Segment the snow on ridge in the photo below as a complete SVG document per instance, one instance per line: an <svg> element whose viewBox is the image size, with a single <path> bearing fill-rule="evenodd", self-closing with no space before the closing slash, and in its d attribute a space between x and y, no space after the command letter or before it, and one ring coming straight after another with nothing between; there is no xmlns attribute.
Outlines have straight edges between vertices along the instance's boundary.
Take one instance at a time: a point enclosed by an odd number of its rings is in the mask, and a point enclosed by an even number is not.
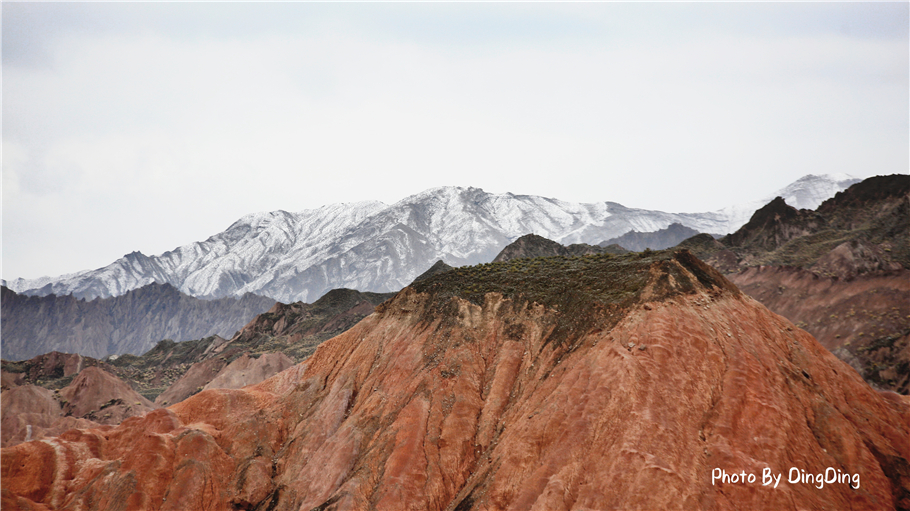
<svg viewBox="0 0 910 511"><path fill-rule="evenodd" d="M337 203L295 212L279 210L244 215L225 230L204 240L187 244L157 256L129 254L103 268L29 281L20 278L7 284L14 291L77 293L88 297L121 294L150 282L169 283L187 294L209 298L257 293L281 301L314 300L332 288L347 287L370 291L396 291L441 258L452 266L490 261L509 241L532 232L563 243L597 243L632 230L649 233L677 222L703 232L721 234L735 230L771 198L707 213L670 213L625 207L615 202L575 203L540 196L490 193L471 187L443 186L425 190L388 205L378 201ZM787 196L818 203L852 183L852 176L804 176L778 192Z"/></svg>

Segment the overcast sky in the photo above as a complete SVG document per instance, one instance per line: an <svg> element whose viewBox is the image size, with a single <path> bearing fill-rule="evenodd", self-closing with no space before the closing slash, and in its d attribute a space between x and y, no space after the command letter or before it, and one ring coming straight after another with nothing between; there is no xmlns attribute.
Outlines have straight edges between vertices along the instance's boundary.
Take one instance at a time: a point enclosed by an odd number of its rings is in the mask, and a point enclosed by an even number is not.
<svg viewBox="0 0 910 511"><path fill-rule="evenodd" d="M32 278L100 267L135 249L151 256L220 232L243 214L279 209L298 211L332 203L376 199L390 204L427 188L444 185L475 186L489 191L542 195L577 202L615 201L628 206L675 212L707 211L763 197L806 174L846 173L862 177L910 170L908 3L583 3L579 4L447 3L344 4L262 3L2 3L2 276Z"/></svg>

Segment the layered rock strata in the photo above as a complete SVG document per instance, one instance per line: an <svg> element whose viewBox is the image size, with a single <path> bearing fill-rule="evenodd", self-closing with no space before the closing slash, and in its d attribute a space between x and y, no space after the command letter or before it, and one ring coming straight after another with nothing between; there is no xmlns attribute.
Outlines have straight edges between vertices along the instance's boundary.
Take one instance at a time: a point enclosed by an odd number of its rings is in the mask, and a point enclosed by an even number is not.
<svg viewBox="0 0 910 511"><path fill-rule="evenodd" d="M447 271L406 289L348 331L322 344L311 358L255 386L239 390L213 389L108 430L73 430L53 439L22 444L2 451L2 506L59 509L448 509L801 509L806 508L905 509L910 507L910 404L898 395L878 393L804 331L745 296L716 271L683 251L616 257L605 255L513 261ZM788 479L789 473L824 474L830 468L848 479L821 485ZM714 478L720 473L758 475L754 484ZM762 486L760 479L763 471L782 476L777 485Z"/></svg>

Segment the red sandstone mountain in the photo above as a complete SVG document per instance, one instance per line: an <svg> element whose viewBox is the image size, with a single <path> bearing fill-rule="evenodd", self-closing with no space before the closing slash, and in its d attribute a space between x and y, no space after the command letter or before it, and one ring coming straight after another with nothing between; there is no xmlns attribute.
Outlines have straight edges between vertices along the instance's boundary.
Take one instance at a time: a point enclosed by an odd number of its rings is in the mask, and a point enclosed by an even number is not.
<svg viewBox="0 0 910 511"><path fill-rule="evenodd" d="M56 392L33 385L16 386L2 393L2 445L7 446L30 440L54 436L73 428L117 424L126 418L142 415L154 409L155 405L131 389L125 382L105 371L93 366L81 370L71 384Z"/></svg>
<svg viewBox="0 0 910 511"><path fill-rule="evenodd" d="M738 291L724 277L686 252L616 257L607 255L515 261L451 270L409 287L350 330L321 345L312 357L258 385L238 390L208 389L174 406L127 420L114 429L73 430L55 438L2 449L2 508L95 509L434 509L456 511L472 509L910 509L910 404L898 395L877 392L805 332ZM857 484L788 482L790 469L822 474L829 466L837 474L857 475ZM756 483L712 481L712 473L756 473ZM763 469L783 476L777 487L760 485Z"/></svg>

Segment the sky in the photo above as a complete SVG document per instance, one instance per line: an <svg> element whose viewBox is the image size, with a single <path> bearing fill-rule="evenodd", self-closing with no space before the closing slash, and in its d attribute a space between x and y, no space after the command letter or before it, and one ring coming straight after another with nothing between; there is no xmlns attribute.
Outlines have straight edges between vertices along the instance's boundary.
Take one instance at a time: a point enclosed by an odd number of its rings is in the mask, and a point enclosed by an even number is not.
<svg viewBox="0 0 910 511"><path fill-rule="evenodd" d="M331 203L377 200L390 204L435 185L475 186L494 193L534 194L575 202L615 201L626 206L674 212L702 212L763 198L806 174L846 173L857 177L910 172L910 5L906 3L26 3L4 1L2 13L2 278L53 276L103 266L136 249L150 256L217 234L246 213L275 210L300 211Z"/></svg>

